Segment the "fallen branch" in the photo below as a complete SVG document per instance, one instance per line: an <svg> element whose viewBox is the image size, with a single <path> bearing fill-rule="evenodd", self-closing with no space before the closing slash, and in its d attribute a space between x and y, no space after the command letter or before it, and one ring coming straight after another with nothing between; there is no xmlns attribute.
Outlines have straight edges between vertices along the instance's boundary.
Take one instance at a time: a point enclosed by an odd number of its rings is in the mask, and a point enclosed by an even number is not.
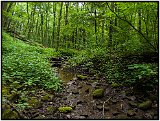
<svg viewBox="0 0 160 121"><path fill-rule="evenodd" d="M112 96L110 97L105 101L103 103L103 119L104 117L104 113L105 103L109 101L110 100Z"/></svg>

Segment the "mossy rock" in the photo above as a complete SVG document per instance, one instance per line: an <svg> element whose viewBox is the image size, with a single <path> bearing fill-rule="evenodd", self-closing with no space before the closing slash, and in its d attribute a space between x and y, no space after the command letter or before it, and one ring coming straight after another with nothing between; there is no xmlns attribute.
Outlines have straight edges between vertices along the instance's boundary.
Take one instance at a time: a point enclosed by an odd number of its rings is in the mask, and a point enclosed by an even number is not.
<svg viewBox="0 0 160 121"><path fill-rule="evenodd" d="M48 94L44 96L40 99L43 101L50 101L52 97L52 96Z"/></svg>
<svg viewBox="0 0 160 121"><path fill-rule="evenodd" d="M117 115L115 119L120 119L118 120L123 119L128 119L127 115L123 114L118 114L120 115Z"/></svg>
<svg viewBox="0 0 160 121"><path fill-rule="evenodd" d="M118 83L113 83L110 85L114 88L116 88L120 86Z"/></svg>
<svg viewBox="0 0 160 121"><path fill-rule="evenodd" d="M132 117L130 116L135 116L136 114L134 110L128 110L127 115L127 116Z"/></svg>
<svg viewBox="0 0 160 121"><path fill-rule="evenodd" d="M87 79L87 76L83 75L77 75L77 78L83 80Z"/></svg>
<svg viewBox="0 0 160 121"><path fill-rule="evenodd" d="M143 110L146 110L150 108L151 108L152 104L153 103L149 100L148 100L144 102L143 102L138 105L138 109L139 108Z"/></svg>
<svg viewBox="0 0 160 121"><path fill-rule="evenodd" d="M104 95L104 89L97 89L92 92L93 97L103 97Z"/></svg>
<svg viewBox="0 0 160 121"><path fill-rule="evenodd" d="M2 119L18 119L19 117L18 113L14 111L11 111L11 109L6 109L4 112L3 110Z"/></svg>
<svg viewBox="0 0 160 121"><path fill-rule="evenodd" d="M73 110L72 107L67 106L65 107L60 107L58 108L59 112L63 113L67 113L72 111Z"/></svg>
<svg viewBox="0 0 160 121"><path fill-rule="evenodd" d="M56 107L52 106L49 107L48 106L46 110L49 112L47 113L53 113L58 109Z"/></svg>
<svg viewBox="0 0 160 121"><path fill-rule="evenodd" d="M38 99L34 98L32 98L32 99L28 101L29 106L36 108L39 108L41 105L40 101Z"/></svg>
<svg viewBox="0 0 160 121"><path fill-rule="evenodd" d="M137 103L130 101L132 102L128 102L129 105L133 108L137 107Z"/></svg>

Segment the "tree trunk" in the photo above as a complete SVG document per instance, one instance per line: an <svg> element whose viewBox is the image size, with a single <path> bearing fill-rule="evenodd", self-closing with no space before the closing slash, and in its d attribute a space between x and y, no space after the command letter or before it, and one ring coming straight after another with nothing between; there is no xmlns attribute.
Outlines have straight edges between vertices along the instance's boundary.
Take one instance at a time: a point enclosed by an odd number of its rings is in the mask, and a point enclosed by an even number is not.
<svg viewBox="0 0 160 121"><path fill-rule="evenodd" d="M60 24L62 16L62 12L63 2L61 2L59 16L58 21L57 34L57 44L56 49L57 51L59 46L60 40L60 28L61 22Z"/></svg>

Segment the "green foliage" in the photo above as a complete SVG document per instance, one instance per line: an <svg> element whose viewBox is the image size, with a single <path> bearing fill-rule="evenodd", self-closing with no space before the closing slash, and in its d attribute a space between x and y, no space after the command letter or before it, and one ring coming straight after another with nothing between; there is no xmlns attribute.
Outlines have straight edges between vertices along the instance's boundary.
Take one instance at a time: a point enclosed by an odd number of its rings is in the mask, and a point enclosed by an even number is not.
<svg viewBox="0 0 160 121"><path fill-rule="evenodd" d="M130 79L125 82L129 82L131 84L137 84L141 86L143 85L148 86L153 86L158 83L158 67L157 65L149 64L131 64L133 65L128 65L128 76L130 76Z"/></svg>
<svg viewBox="0 0 160 121"><path fill-rule="evenodd" d="M19 40L14 40L9 36L7 34L3 33L2 47L3 51L2 62L3 67L2 70L3 71L2 78L4 83L12 83L15 81L16 81L20 84L24 84L23 83L28 86L31 86L35 85L50 89L53 88L53 89L58 90L60 86L60 81L56 75L54 74L52 69L50 66L50 65L46 59L47 58L51 56L53 56L54 51L51 49L45 49L38 47L31 46Z"/></svg>

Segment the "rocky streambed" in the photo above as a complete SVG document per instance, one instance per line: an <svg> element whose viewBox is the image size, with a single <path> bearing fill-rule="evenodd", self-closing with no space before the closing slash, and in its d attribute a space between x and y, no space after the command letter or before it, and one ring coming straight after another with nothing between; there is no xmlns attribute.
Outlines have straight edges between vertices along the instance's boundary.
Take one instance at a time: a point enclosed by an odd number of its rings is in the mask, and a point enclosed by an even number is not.
<svg viewBox="0 0 160 121"><path fill-rule="evenodd" d="M96 76L92 75L86 75L79 73L74 72L64 68L61 65L61 60L57 60L58 64L54 62L54 68L59 76L63 82L62 88L63 88L61 92L57 92L44 90L37 87L33 91L29 91L27 101L28 99L29 106L23 109L17 110L15 103L17 102L11 103L6 103L2 105L3 111L3 116L7 119L158 119L159 114L158 107L158 93L153 92L149 92L147 94L133 90L133 87L126 87L115 83L111 84L107 83L105 79L101 77L97 78Z"/></svg>
<svg viewBox="0 0 160 121"><path fill-rule="evenodd" d="M84 75L80 75L80 73L76 73L76 68L73 72L60 66L59 65L56 69L57 74L63 82L63 91L60 93L56 93L55 96L53 105L58 110L55 110L54 114L50 114L50 118L55 119L158 119L158 95L147 95L142 93L144 92L138 92L134 90L133 91L133 87L128 87L117 85L116 83L110 84L108 84L104 78L98 78L95 76ZM60 107L71 107L72 109L65 112L66 111L61 111L57 108Z"/></svg>

